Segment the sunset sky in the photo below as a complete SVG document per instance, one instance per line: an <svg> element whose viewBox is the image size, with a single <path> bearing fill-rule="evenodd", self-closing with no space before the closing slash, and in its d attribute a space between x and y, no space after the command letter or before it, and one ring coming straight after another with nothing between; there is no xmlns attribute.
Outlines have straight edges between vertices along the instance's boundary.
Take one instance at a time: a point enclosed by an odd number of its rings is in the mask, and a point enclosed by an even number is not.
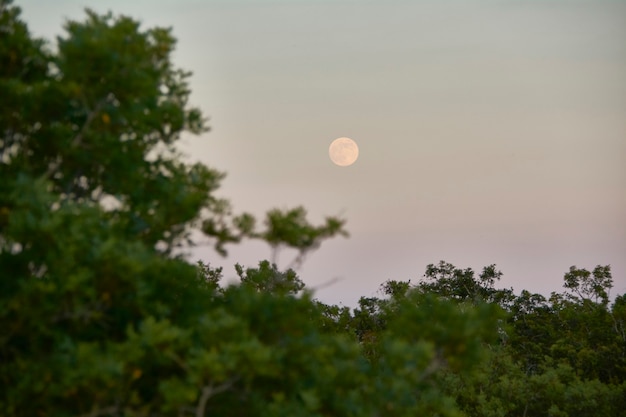
<svg viewBox="0 0 626 417"><path fill-rule="evenodd" d="M210 118L211 132L200 137L185 137L184 148L191 160L199 160L228 174L218 195L230 199L236 210L262 214L269 209L303 205L316 223L326 215L344 216L351 236L326 242L297 272L322 301L354 306L360 296L376 296L379 285L389 279L419 281L427 264L441 260L476 269L494 263L505 273L499 285L548 294L561 289L563 274L572 266L591 268L598 264L612 264L615 286L612 295L626 293L626 1L493 1L343 1L163 0L53 1L16 1L34 34L51 39L60 33L65 18L83 19L85 7L130 15L148 26L171 26L179 42L174 62L191 72L192 101ZM224 266L226 279L235 276L234 262L252 266L271 255L268 245L252 243L231 248L228 259L219 258L208 246L194 249L191 257ZM353 166L337 167L328 158L328 147L335 137L351 137L359 145L359 158ZM278 263L287 265L292 254L285 250Z"/></svg>

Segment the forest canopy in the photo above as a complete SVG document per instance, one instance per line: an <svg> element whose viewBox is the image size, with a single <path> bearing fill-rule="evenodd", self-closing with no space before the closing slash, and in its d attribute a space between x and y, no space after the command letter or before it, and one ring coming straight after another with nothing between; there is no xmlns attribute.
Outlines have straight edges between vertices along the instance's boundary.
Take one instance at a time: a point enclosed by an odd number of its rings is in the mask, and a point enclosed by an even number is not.
<svg viewBox="0 0 626 417"><path fill-rule="evenodd" d="M200 134L208 131L206 116L189 104L189 72L177 68L170 58L177 42L168 28L143 28L135 18L87 11L83 21L68 21L54 46L33 36L11 0L0 0L0 337L0 414L7 416L611 416L626 416L626 294L611 296L612 280L610 265L600 265L590 270L572 266L563 277L563 291L546 296L497 287L502 274L493 264L478 272L442 262L429 265L419 281L383 281L379 297L361 297L357 308L325 304L316 299L293 269L281 270L271 261L261 259L256 267L234 266L240 282L229 286L221 283L222 271L207 262L191 263L177 250L192 244L190 231L201 230L221 253L245 239L261 239L275 251L286 246L297 250L296 265L328 238L347 235L344 218L327 217L319 226L309 223L305 208L271 209L261 223L248 213L235 214L228 201L214 196L224 174L200 163L188 164L175 146L184 132Z"/></svg>

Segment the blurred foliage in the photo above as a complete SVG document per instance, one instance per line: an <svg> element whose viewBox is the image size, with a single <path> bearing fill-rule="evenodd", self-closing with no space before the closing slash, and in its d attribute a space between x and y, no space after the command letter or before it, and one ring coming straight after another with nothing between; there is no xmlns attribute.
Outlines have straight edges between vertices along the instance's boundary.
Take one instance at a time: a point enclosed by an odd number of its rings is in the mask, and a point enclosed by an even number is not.
<svg viewBox="0 0 626 417"><path fill-rule="evenodd" d="M85 21L68 21L54 51L30 33L9 0L0 0L0 329L0 416L415 416L621 416L626 408L626 295L609 298L612 281L610 266L599 266L592 271L572 267L564 278L565 293L554 293L549 297L495 287L502 274L491 264L479 274L444 262L429 266L419 283L388 281L381 286L383 297L361 298L357 308L329 305L314 299L294 270L281 271L274 262L262 261L254 269L236 265L239 284L222 285L222 270L202 261L195 265L174 254L190 242L190 231L198 227L214 240L217 252L225 254L225 245L260 238L275 252L284 247L298 251L294 267L327 238L346 234L343 220L329 217L319 227L308 222L304 208L269 211L260 231L252 215L233 213L228 202L213 195L224 175L201 164L187 164L174 147L183 132L200 133L207 130L201 111L189 106L188 74L170 63L175 41L168 29L142 30L136 20L88 11Z"/></svg>

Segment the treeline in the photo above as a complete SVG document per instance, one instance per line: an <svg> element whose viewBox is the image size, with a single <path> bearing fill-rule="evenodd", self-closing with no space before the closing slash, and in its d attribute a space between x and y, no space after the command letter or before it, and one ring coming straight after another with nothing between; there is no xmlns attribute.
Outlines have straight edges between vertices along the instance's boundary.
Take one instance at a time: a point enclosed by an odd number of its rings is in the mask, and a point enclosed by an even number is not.
<svg viewBox="0 0 626 417"><path fill-rule="evenodd" d="M202 113L189 105L188 73L175 67L170 60L176 42L168 28L144 29L132 18L87 12L85 21L68 21L54 48L43 40L33 37L10 0L0 0L0 415L7 416L463 416L620 416L626 408L625 361L625 295L610 298L612 279L608 265L588 270L573 268L565 275L564 292L550 297L496 288L501 274L491 265L479 274L444 263L431 265L418 283L387 281L379 298L362 298L355 310L318 302L293 270L282 271L266 260L254 268L235 267L241 283L224 287L221 270L204 263L192 264L176 253L191 243L191 231L200 230L214 242L218 254L244 239L261 239L275 251L288 247L297 249L296 265L328 238L346 234L344 219L329 217L318 226L308 222L305 209L270 210L261 225L249 214L235 214L227 201L214 197L223 174L200 164L188 164L175 148L182 132L201 133L208 129Z"/></svg>
<svg viewBox="0 0 626 417"><path fill-rule="evenodd" d="M469 373L457 372L450 368L443 369L437 382L446 394L452 397L464 416L618 416L626 414L626 295L619 295L610 303L609 292L613 285L610 266L598 266L592 271L571 267L564 277L564 292L551 294L549 298L525 291L516 296L511 289L497 289L494 284L502 277L493 264L477 275L470 269L460 269L442 261L437 265L429 265L423 279L416 286L406 282L387 281L381 288L388 297L381 299L362 299L351 315L346 309L342 312L344 318L371 356L376 356L379 335L402 314L402 310L420 309L420 304L433 297L440 301L453 302L459 311L483 310L494 307L486 321L491 324L491 339L483 339L481 346L481 359ZM432 326L462 335L466 330L452 321L440 320L434 310L431 322L426 314L415 318L414 337L424 337ZM463 351L465 344L461 339L457 344ZM495 325L497 336L492 332Z"/></svg>

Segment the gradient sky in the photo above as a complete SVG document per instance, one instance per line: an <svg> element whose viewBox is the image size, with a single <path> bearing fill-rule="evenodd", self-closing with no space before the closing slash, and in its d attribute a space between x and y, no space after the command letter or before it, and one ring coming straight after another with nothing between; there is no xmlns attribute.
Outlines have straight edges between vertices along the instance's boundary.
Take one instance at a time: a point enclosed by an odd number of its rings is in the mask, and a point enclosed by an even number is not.
<svg viewBox="0 0 626 417"><path fill-rule="evenodd" d="M60 33L65 18L82 18L84 8L128 14L151 26L172 26L179 41L174 63L192 72L192 103L201 107L210 119L211 133L184 139L189 156L228 173L219 195L230 199L236 210L262 214L269 208L305 205L312 219L319 222L325 215L341 215L348 220L349 239L338 238L322 245L298 270L300 276L322 301L354 306L360 296L376 296L379 285L388 279L419 281L427 264L445 260L458 266L478 269L495 262L505 275L499 285L548 294L562 289L562 276L572 266L591 268L598 264L612 264L615 286L612 295L626 293L626 1L441 1L251 1L147 1L17 1L34 34L50 38ZM191 256L225 267L226 278L234 277L233 262L252 266L271 255L268 245L252 243L232 248L228 259L221 259L207 247L196 248ZM343 136L352 137L360 147L360 160L346 169L333 165L326 154L331 140ZM285 250L278 263L285 267L292 254Z"/></svg>

